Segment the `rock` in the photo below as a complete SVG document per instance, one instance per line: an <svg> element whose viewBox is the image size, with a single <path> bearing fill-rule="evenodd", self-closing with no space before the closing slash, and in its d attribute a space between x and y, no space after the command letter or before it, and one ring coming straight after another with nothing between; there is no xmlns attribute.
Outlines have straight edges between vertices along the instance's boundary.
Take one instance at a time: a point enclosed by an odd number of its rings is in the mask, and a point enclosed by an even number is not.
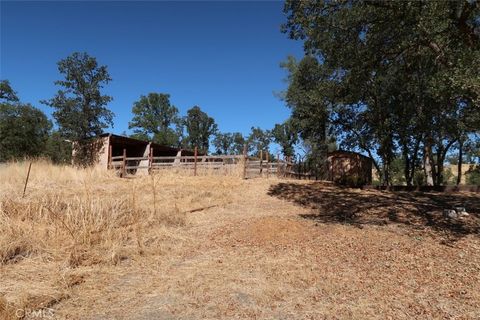
<svg viewBox="0 0 480 320"><path fill-rule="evenodd" d="M455 210L449 209L444 209L443 214L444 218L451 219L455 219L459 217L459 215Z"/></svg>
<svg viewBox="0 0 480 320"><path fill-rule="evenodd" d="M469 215L466 211L465 207L456 207L454 208L456 212L459 217L469 216Z"/></svg>

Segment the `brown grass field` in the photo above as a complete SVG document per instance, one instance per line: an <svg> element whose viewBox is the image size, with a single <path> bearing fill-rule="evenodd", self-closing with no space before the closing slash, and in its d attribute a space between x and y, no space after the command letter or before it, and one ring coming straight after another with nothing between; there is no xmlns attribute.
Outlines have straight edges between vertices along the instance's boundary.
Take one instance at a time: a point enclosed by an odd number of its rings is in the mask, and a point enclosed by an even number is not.
<svg viewBox="0 0 480 320"><path fill-rule="evenodd" d="M409 193L341 188L325 182L283 180L275 178L242 180L234 174L227 176L203 175L198 177L166 172L154 176L120 179L109 172L54 166L44 162L34 162L25 198L22 194L28 163L13 163L0 168L0 319L194 319L480 319L480 195L465 193ZM447 221L442 216L443 209L455 205L464 205L471 215L456 221Z"/></svg>

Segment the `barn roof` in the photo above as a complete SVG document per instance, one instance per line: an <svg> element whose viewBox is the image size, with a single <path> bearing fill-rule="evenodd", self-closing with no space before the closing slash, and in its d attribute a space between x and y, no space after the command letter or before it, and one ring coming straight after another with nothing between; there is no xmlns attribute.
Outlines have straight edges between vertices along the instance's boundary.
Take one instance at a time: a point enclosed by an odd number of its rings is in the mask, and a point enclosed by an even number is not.
<svg viewBox="0 0 480 320"><path fill-rule="evenodd" d="M151 141L147 141L133 138L115 134L109 133L104 133L99 136L102 137L109 137L113 143L121 143L121 144L134 146L135 145L143 145L145 146L149 144L156 150L170 152L177 152L181 149L162 145ZM182 154L185 153L185 155L194 155L194 151L185 149L182 149ZM198 154L203 156L203 153L199 151Z"/></svg>

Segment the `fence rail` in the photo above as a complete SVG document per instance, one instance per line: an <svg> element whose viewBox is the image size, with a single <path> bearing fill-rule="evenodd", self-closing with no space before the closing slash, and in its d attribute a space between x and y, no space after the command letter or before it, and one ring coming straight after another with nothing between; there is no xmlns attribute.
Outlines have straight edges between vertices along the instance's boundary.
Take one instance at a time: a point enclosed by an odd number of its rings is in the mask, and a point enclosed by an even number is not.
<svg viewBox="0 0 480 320"><path fill-rule="evenodd" d="M175 168L193 170L196 176L199 168L210 169L208 170L232 169L236 167L243 168L243 177L247 178L255 176L264 176L275 175L289 177L297 175L293 170L294 165L291 161L280 160L279 156L278 158L270 162L267 155L265 160L262 153L260 158L247 156L245 149L243 155L212 155L208 156L204 155L199 156L195 148L195 156L168 156L154 157L151 152L148 156L134 157L128 157L125 148L122 156L112 156L110 151L108 163L108 169L116 170L123 178L128 174L135 174L141 170L146 173L151 173L155 171L171 168Z"/></svg>

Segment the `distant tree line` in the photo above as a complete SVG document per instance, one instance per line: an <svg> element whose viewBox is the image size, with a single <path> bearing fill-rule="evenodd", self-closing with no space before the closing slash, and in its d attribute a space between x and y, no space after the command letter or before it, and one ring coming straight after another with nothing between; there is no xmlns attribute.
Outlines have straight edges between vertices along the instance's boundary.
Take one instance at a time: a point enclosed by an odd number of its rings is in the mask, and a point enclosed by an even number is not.
<svg viewBox="0 0 480 320"><path fill-rule="evenodd" d="M52 123L42 111L30 105L21 102L7 80L0 80L0 162L28 157L38 157L42 156L47 157L58 163L70 161L71 150L70 148L71 144L64 141L59 132L53 129Z"/></svg>
<svg viewBox="0 0 480 320"><path fill-rule="evenodd" d="M346 1L286 0L284 9L287 19L281 30L290 38L303 41L305 54L300 60L290 57L280 65L287 71L288 88L280 94L291 111L290 119L267 130L254 126L246 137L238 132L220 132L214 119L195 105L182 117L167 93L150 93L141 96L132 106L133 119L128 123L134 137L180 148L199 148L203 153L213 148L217 154L241 154L246 144L249 155L270 154L270 144L276 143L285 157L302 158L317 177L325 177L327 152L337 148L359 151L371 157L382 184L388 185L393 183L441 185L451 181L451 174L445 170L446 163L457 164L457 184L462 179L462 163L480 161L480 1L386 1L364 0ZM21 102L7 80L1 81L0 112L0 161L31 156L47 156L57 162L68 162L70 141L75 141L82 165L92 164L92 139L113 124L113 113L106 107L113 98L101 93L111 79L106 66L98 65L96 59L85 53L75 53L57 63L62 79L54 83L60 88L54 97L41 102L53 107L55 125L37 108ZM468 177L480 177L478 168Z"/></svg>
<svg viewBox="0 0 480 320"><path fill-rule="evenodd" d="M107 106L114 98L102 93L105 86L112 80L106 66L98 64L97 59L85 53L76 52L57 63L58 69L62 79L54 82L59 89L52 98L40 101L54 110L53 115L54 123L39 109L29 104L22 103L8 80L0 80L0 162L31 157L46 157L57 163L72 163L72 143L75 150L75 165L88 166L96 162L96 153L101 146L94 138L103 133L107 128L112 127L114 114ZM220 132L214 119L206 113L197 105L188 110L185 116L180 116L178 108L170 102L170 95L165 93L150 93L142 96L132 106L133 117L129 123L129 127L133 132L131 137L155 142L167 146L192 149L196 147L202 152L209 152L211 142L216 154L241 154L246 144L248 153L252 155L269 152L270 142L275 141L281 144L284 155L293 155L293 137L287 135L292 133L282 130L282 125L277 126L271 131L252 126L250 135L244 136L238 132Z"/></svg>

